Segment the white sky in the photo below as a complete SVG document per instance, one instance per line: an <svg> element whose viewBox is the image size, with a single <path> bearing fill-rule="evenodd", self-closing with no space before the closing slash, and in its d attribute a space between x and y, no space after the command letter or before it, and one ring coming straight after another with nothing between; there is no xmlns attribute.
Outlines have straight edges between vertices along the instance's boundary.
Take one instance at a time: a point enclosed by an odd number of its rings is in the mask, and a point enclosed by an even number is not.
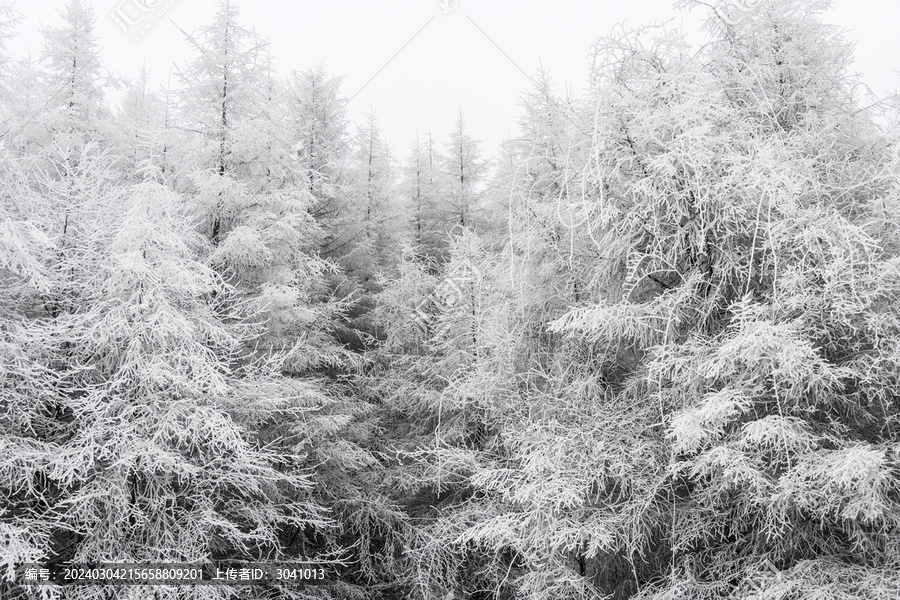
<svg viewBox="0 0 900 600"><path fill-rule="evenodd" d="M270 40L272 55L282 73L306 69L323 61L330 73L344 77L342 91L347 98L359 92L349 105L350 119L360 122L365 111L374 110L397 158L405 158L417 130L423 133L428 125L443 140L461 106L472 134L484 141L483 154L491 155L499 142L514 131L520 94L531 85L523 72L534 77L540 63L551 75L559 90L567 83L578 96L585 87L591 45L621 21L630 27L672 19L695 31L702 13L676 13L672 0L456 0L300 0L236 0L242 11L242 22ZM119 76L133 77L145 59L156 84L165 83L171 63L183 65L190 51L173 22L189 33L210 22L216 0L88 0L97 16L96 32L105 66ZM857 41L855 68L879 96L898 88L896 69L900 68L900 38L895 30L900 22L900 0L835 0L827 20L846 29L849 39ZM40 53L42 25L58 25L62 0L19 0L13 5L23 16L17 38L8 46L13 55ZM166 13L136 41L130 40L109 15L118 10L135 17L140 3ZM749 4L756 0L727 0ZM453 10L442 11L441 2Z"/></svg>

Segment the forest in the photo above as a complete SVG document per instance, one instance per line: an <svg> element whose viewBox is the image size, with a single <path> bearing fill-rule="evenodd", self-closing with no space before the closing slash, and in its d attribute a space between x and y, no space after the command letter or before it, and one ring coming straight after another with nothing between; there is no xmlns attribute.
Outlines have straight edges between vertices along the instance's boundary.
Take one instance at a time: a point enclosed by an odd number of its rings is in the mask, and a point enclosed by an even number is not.
<svg viewBox="0 0 900 600"><path fill-rule="evenodd" d="M206 28L185 37L186 62L165 86L155 89L146 72L116 82L105 74L87 1L67 0L36 58L21 59L0 47L0 597L4 600L303 600L456 600L897 599L900 591L900 101L869 95L851 68L854 44L828 20L828 1L762 0L736 18L701 0L678 0L674 8L707 14L701 46L673 25L619 28L590 47L589 89L579 97L555 94L551 76L540 71L523 91L516 132L497 149L484 148L460 111L452 131L423 133L400 152L388 146L375 115L350 123L340 76L320 66L280 75L263 39L231 0L220 0ZM186 563L195 561L304 563L328 566L329 580L319 585L28 585L14 571L21 564ZM19 15L8 5L0 10L0 38L16 36Z"/></svg>

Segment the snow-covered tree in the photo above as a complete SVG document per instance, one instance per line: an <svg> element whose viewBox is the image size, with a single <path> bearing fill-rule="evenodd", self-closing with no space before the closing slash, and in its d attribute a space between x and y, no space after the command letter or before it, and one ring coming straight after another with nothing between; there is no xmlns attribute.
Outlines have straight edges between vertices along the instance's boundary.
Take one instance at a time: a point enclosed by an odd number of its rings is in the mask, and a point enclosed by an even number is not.
<svg viewBox="0 0 900 600"><path fill-rule="evenodd" d="M99 139L103 133L101 122L106 116L103 103L105 79L102 74L102 66L95 31L96 19L92 7L83 0L69 0L60 12L64 24L57 27L47 27L42 31L44 42L42 51L43 71L46 75L44 92L48 98L47 126L51 133L69 138L69 143L93 137Z"/></svg>
<svg viewBox="0 0 900 600"><path fill-rule="evenodd" d="M301 72L293 72L288 82L286 123L292 143L292 156L297 163L300 177L316 201L312 213L328 234L341 213L347 198L342 172L348 145L345 101L340 95L340 78L329 76L323 65ZM324 250L330 246L326 240Z"/></svg>
<svg viewBox="0 0 900 600"><path fill-rule="evenodd" d="M888 597L897 587L897 547L896 398L897 290L897 164L872 113L855 104L847 43L821 20L825 2L776 0L749 7L742 20L711 17L709 41L697 52L678 31L658 27L616 34L597 43L586 110L569 114L540 89L527 100L522 139L508 153L513 238L503 254L463 253L487 281L472 319L459 303L429 341L403 340L411 356L392 359L400 370L381 392L401 414L419 415L415 436L399 436L410 455L410 472L433 487L417 490L441 509L427 517L412 559L428 593L475 591L467 585L525 598L642 597ZM396 293L385 316L402 317ZM544 279L555 293L533 283Z"/></svg>
<svg viewBox="0 0 900 600"><path fill-rule="evenodd" d="M198 36L188 38L198 55L181 73L181 120L201 135L195 141L197 153L188 190L194 212L214 247L208 259L218 272L230 279L248 302L261 308L260 316L271 325L259 345L271 351L291 348L284 367L300 374L308 369L340 364L346 357L330 338L331 322L344 307L340 303L326 302L324 274L331 267L316 254L323 233L309 212L316 202L304 183L301 170L291 156L292 141L281 127L286 112L282 86L274 75L271 61L259 36L239 23L239 9L229 1L220 2L212 25L202 29Z"/></svg>
<svg viewBox="0 0 900 600"><path fill-rule="evenodd" d="M491 193L497 197L492 204L503 208L496 212L494 220L502 224L507 234L509 259L519 264L521 301L542 312L552 311L571 302L578 303L597 291L589 285L589 272L599 255L591 230L581 227L590 201L581 189L579 179L588 162L590 119L578 102L570 98L559 98L554 91L548 74L541 70L534 86L523 96L518 135L505 143L505 153L491 186Z"/></svg>
<svg viewBox="0 0 900 600"><path fill-rule="evenodd" d="M446 254L448 243L441 206L444 178L439 169L442 159L437 150L430 128L424 137L417 136L410 154L403 168L403 181L401 190L408 210L410 241L416 253L427 260L438 261L446 259Z"/></svg>
<svg viewBox="0 0 900 600"><path fill-rule="evenodd" d="M395 168L390 149L381 132L374 114L368 114L364 124L358 126L356 136L352 144L350 193L351 199L334 227L334 241L331 249L352 276L365 286L371 288L377 273L393 264L408 231L403 220L403 207L395 188Z"/></svg>
<svg viewBox="0 0 900 600"><path fill-rule="evenodd" d="M123 97L116 118L117 125L114 142L123 156L119 164L125 179L134 182L142 180L146 175L164 177L162 156L164 143L166 108L163 100L149 88L150 74L145 64L135 81L130 83Z"/></svg>
<svg viewBox="0 0 900 600"><path fill-rule="evenodd" d="M475 225L478 213L482 208L482 188L487 172L488 162L481 158L480 142L471 136L467 129L462 111L460 109L444 153L442 171L448 180L442 208L448 232L457 225L464 228Z"/></svg>
<svg viewBox="0 0 900 600"><path fill-rule="evenodd" d="M236 291L204 262L208 242L194 230L182 198L152 180L119 186L111 157L88 144L76 162L58 145L54 159L59 170L77 165L66 179L26 171L7 152L2 156L4 189L17 192L15 201L4 204L2 262L3 343L0 364L5 410L0 424L1 518L3 560L91 562L189 561L207 558L270 558L289 551L280 536L286 527L323 527L326 520L311 495L314 486L303 449L318 434L317 413L330 402L315 384L283 376L279 360L260 360L247 350L261 330L245 307L222 311L222 303ZM81 589L67 589L63 597L95 597ZM60 229L56 217L61 202L66 208L65 228ZM227 597L229 590L221 589L213 597Z"/></svg>
<svg viewBox="0 0 900 600"><path fill-rule="evenodd" d="M7 111L6 105L11 100L10 95L11 74L10 67L11 62L6 46L7 40L13 37L19 16L16 10L8 3L4 2L0 7L0 60L3 64L0 68L0 136L6 138L11 128L10 117Z"/></svg>
<svg viewBox="0 0 900 600"><path fill-rule="evenodd" d="M237 123L255 114L261 97L259 84L265 71L261 63L267 42L239 22L240 8L229 0L219 0L213 20L196 35L189 35L187 39L196 55L179 74L181 82L182 118L184 127L198 131L202 137L202 168L207 168L222 176L235 166L231 148L233 132Z"/></svg>
<svg viewBox="0 0 900 600"><path fill-rule="evenodd" d="M10 62L7 67L10 73L9 87L2 103L6 121L3 138L6 147L17 156L37 153L47 142L49 138L44 124L49 106L39 62L31 57L27 56Z"/></svg>
<svg viewBox="0 0 900 600"><path fill-rule="evenodd" d="M762 2L735 21L714 13L708 23L712 40L697 54L675 31L643 32L600 41L592 77L597 129L585 185L600 190L590 219L605 254L594 274L609 289L596 305L573 310L552 327L594 344L606 410L628 409L634 430L618 447L632 455L627 476L611 475L605 497L633 532L617 541L598 541L593 557L616 554L631 563L635 589L645 597L667 598L676 592L717 597L760 589L788 589L800 596L874 595L896 585L896 476L889 466L897 433L892 416L896 371L890 363L900 315L882 300L896 293L895 258L882 249L896 237L896 220L886 222L882 206L893 204L895 173L870 114L854 103L848 44L820 17L826 3L803 0Z"/></svg>

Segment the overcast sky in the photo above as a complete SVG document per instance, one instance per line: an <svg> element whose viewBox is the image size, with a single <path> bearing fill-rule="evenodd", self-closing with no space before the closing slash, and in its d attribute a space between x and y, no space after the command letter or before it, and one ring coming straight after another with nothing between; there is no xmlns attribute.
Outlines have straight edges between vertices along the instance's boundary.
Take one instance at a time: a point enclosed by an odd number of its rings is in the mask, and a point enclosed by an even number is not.
<svg viewBox="0 0 900 600"><path fill-rule="evenodd" d="M237 0L242 9L242 21L270 40L272 53L282 73L309 68L322 61L334 75L343 76L343 95L353 98L348 108L351 119L360 122L365 111L374 110L397 158L405 158L417 129L422 133L427 126L442 137L451 127L459 106L463 110L472 133L483 140L485 154L492 154L497 144L514 130L520 94L530 86L526 74L534 77L540 64L551 74L560 92L567 83L578 96L585 87L591 44L623 20L629 27L672 19L695 31L703 13L677 13L671 0L445 0L345 0L315 1ZM96 33L106 67L121 76L134 77L145 59L155 83L164 83L172 64L183 65L190 51L177 27L191 33L210 22L216 0L88 0L97 17ZM882 95L899 87L896 71L900 66L900 0L835 0L828 20L845 28L850 39L856 41L856 69L875 92ZM40 26L58 24L62 0L20 0L13 5L23 16L18 37L9 46L13 54L41 53ZM128 27L132 40L112 16L140 23ZM140 5L156 7L145 14L135 8ZM726 0L746 4L757 0Z"/></svg>

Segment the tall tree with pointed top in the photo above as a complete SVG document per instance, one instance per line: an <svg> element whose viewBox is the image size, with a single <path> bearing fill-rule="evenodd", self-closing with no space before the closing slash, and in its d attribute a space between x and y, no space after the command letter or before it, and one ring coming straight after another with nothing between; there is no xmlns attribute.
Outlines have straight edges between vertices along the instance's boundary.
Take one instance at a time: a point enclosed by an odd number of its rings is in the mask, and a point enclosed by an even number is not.
<svg viewBox="0 0 900 600"><path fill-rule="evenodd" d="M82 139L89 137L99 138L101 134L100 121L104 116L102 67L95 31L96 19L92 7L83 0L69 0L60 12L63 22L62 26L45 28L42 32L44 40L42 57L45 67L46 78L44 82L49 100L50 119L48 126L52 132Z"/></svg>
<svg viewBox="0 0 900 600"><path fill-rule="evenodd" d="M335 228L335 241L332 245L336 254L352 276L366 287L372 289L376 274L394 263L401 244L405 239L407 229L401 218L402 208L395 190L395 178L394 163L389 147L383 136L374 114L367 114L365 123L358 126L352 149L353 154L350 160L352 171L350 190L351 198Z"/></svg>
<svg viewBox="0 0 900 600"><path fill-rule="evenodd" d="M124 95L116 118L118 125L114 141L122 155L121 168L125 179L133 182L141 180L148 172L163 179L162 160L163 142L161 138L165 125L165 106L162 99L148 87L150 75L145 65L140 71L136 80L130 83Z"/></svg>
<svg viewBox="0 0 900 600"><path fill-rule="evenodd" d="M347 199L347 181L343 169L349 144L345 106L346 102L340 95L340 78L330 76L322 64L302 72L293 72L288 80L286 121L289 134L293 142L292 153L300 171L300 176L316 201L311 213L324 227L328 236L333 236L331 230L339 216ZM325 240L324 249L328 248L331 242Z"/></svg>
<svg viewBox="0 0 900 600"><path fill-rule="evenodd" d="M488 162L482 159L478 140L472 137L467 128L461 108L445 148L442 170L447 178L447 188L442 209L448 233L454 226L471 227L476 223L482 200L482 185L487 174Z"/></svg>
<svg viewBox="0 0 900 600"><path fill-rule="evenodd" d="M433 261L446 259L447 241L444 224L440 211L445 177L438 169L442 159L436 147L430 128L424 137L417 136L409 157L404 165L402 191L408 210L410 241L417 254Z"/></svg>

